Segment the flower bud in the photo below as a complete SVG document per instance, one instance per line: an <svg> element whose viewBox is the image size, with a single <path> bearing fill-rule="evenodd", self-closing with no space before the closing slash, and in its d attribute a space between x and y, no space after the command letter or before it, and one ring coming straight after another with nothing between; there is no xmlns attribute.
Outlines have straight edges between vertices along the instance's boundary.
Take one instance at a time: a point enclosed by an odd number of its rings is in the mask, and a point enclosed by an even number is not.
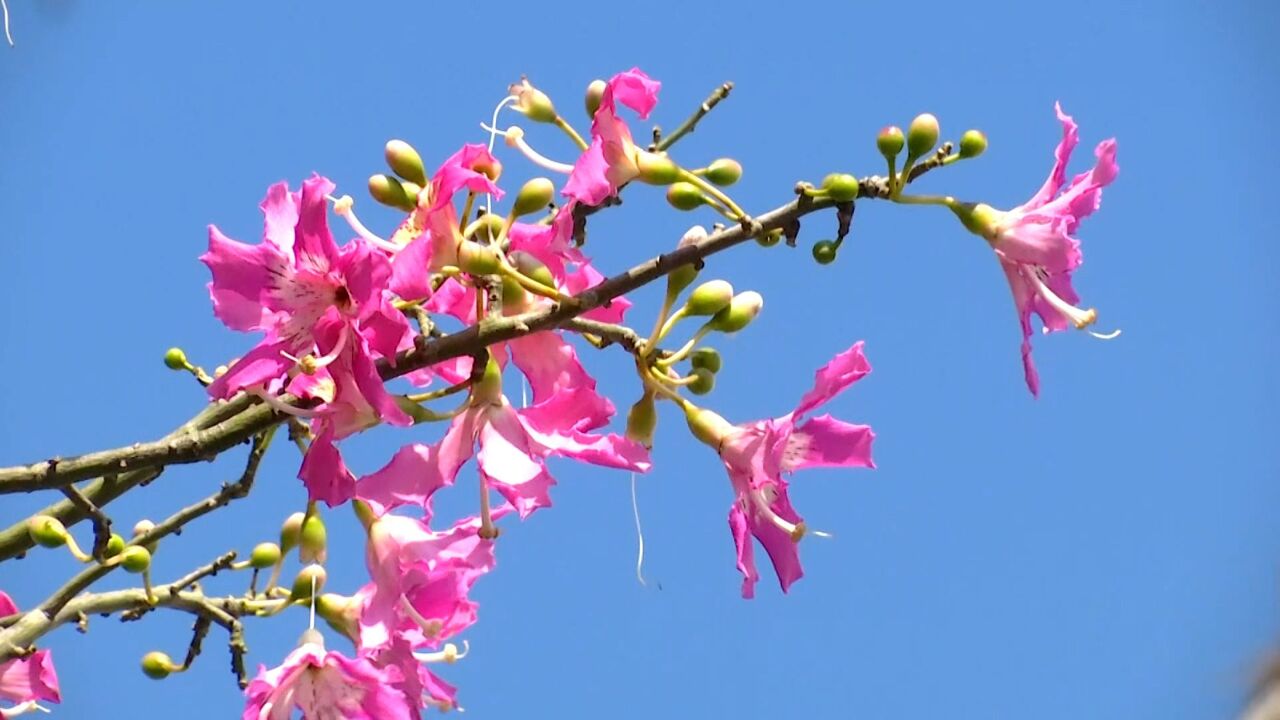
<svg viewBox="0 0 1280 720"><path fill-rule="evenodd" d="M530 180L523 185L517 195L511 211L513 217L519 217L544 210L552 201L554 195L555 187L550 179L543 177L539 177Z"/></svg>
<svg viewBox="0 0 1280 720"><path fill-rule="evenodd" d="M323 521L316 510L306 516L301 528L299 539L299 561L303 563L324 563L327 555L327 531Z"/></svg>
<svg viewBox="0 0 1280 720"><path fill-rule="evenodd" d="M556 287L556 282L554 276L546 265L541 262L537 257L526 251L518 250L508 254L508 259L512 266L523 275L549 287Z"/></svg>
<svg viewBox="0 0 1280 720"><path fill-rule="evenodd" d="M119 554L125 547L125 542L122 536L112 532L104 550L104 556L108 559Z"/></svg>
<svg viewBox="0 0 1280 720"><path fill-rule="evenodd" d="M504 313L517 312L524 312L527 308L528 294L520 283L513 278L504 276L501 280L502 301Z"/></svg>
<svg viewBox="0 0 1280 720"><path fill-rule="evenodd" d="M692 373L694 380L687 385L688 390L695 395L705 395L709 393L713 390L715 382L715 374L707 368L695 368Z"/></svg>
<svg viewBox="0 0 1280 720"><path fill-rule="evenodd" d="M184 351L180 348L176 347L172 347L165 352L164 359L164 363L170 370L184 370L189 369L190 365Z"/></svg>
<svg viewBox="0 0 1280 720"><path fill-rule="evenodd" d="M120 556L120 565L128 572L137 574L145 571L150 567L152 555L145 547L138 545L130 545L123 550Z"/></svg>
<svg viewBox="0 0 1280 720"><path fill-rule="evenodd" d="M652 448L654 435L658 419L654 396L647 392L630 409L628 413L625 436L629 439L642 444L647 448Z"/></svg>
<svg viewBox="0 0 1280 720"><path fill-rule="evenodd" d="M150 532L156 527L154 522L145 518L136 522L133 531L133 537L137 537ZM145 545L149 552L154 554L157 549L157 542L152 542Z"/></svg>
<svg viewBox="0 0 1280 720"><path fill-rule="evenodd" d="M274 566L282 558L282 552L280 546L275 543L269 542L265 542L257 545L252 550L249 562L250 567L260 570Z"/></svg>
<svg viewBox="0 0 1280 720"><path fill-rule="evenodd" d="M416 204L416 199L408 194L404 186L397 178L384 174L377 174L370 177L368 181L368 190L373 199L381 204L408 212L413 210Z"/></svg>
<svg viewBox="0 0 1280 720"><path fill-rule="evenodd" d="M588 117L593 119L595 114L601 104L603 94L607 87L607 83L604 80L598 79L592 81L588 86L585 95L585 106Z"/></svg>
<svg viewBox="0 0 1280 720"><path fill-rule="evenodd" d="M901 128L894 126L887 126L882 129L877 136L876 143L881 154L887 158L895 158L902 150L905 143L905 137Z"/></svg>
<svg viewBox="0 0 1280 720"><path fill-rule="evenodd" d="M859 189L858 179L852 175L843 173L833 173L826 176L821 185L831 199L837 202L848 202L856 199Z"/></svg>
<svg viewBox="0 0 1280 720"><path fill-rule="evenodd" d="M742 167L739 162L730 158L721 158L712 162L706 169L704 176L709 182L719 186L729 186L735 183L742 177Z"/></svg>
<svg viewBox="0 0 1280 720"><path fill-rule="evenodd" d="M181 670L181 666L176 665L166 653L159 651L153 651L144 655L141 661L141 669L149 678L160 680L169 676L172 672Z"/></svg>
<svg viewBox="0 0 1280 720"><path fill-rule="evenodd" d="M758 315L763 305L763 297L756 291L746 291L733 297L732 302L713 316L706 324L711 330L729 334L734 333L744 328Z"/></svg>
<svg viewBox="0 0 1280 720"><path fill-rule="evenodd" d="M978 130L972 129L965 132L960 139L959 148L959 157L964 158L972 158L981 155L987 148L987 139L984 133Z"/></svg>
<svg viewBox="0 0 1280 720"><path fill-rule="evenodd" d="M463 236L484 244L489 244L498 238L506 224L502 217L494 213L482 213L478 218L470 223L463 232Z"/></svg>
<svg viewBox="0 0 1280 720"><path fill-rule="evenodd" d="M684 211L690 211L697 208L706 202L705 196L698 187L689 182L681 181L670 185L666 194L666 198L669 204L676 209Z"/></svg>
<svg viewBox="0 0 1280 720"><path fill-rule="evenodd" d="M969 231L991 242L997 237L999 230L998 226L1002 213L989 205L982 203L969 203L957 202L950 206L955 214Z"/></svg>
<svg viewBox="0 0 1280 720"><path fill-rule="evenodd" d="M685 314L691 316L698 316L713 315L728 307L733 299L733 289L731 284L723 280L713 280L701 284L693 290L685 304Z"/></svg>
<svg viewBox="0 0 1280 720"><path fill-rule="evenodd" d="M423 190L423 186L417 184L409 181L401 181L400 184L413 207L408 209L411 210L417 206L418 199Z"/></svg>
<svg viewBox="0 0 1280 720"><path fill-rule="evenodd" d="M526 78L522 78L521 82L510 86L509 93L517 98L517 103L511 107L515 110L520 112L536 122L550 123L555 121L558 115L549 96L530 84Z"/></svg>
<svg viewBox="0 0 1280 720"><path fill-rule="evenodd" d="M288 553L298 544L305 515L303 512L295 512L286 519L282 525L280 533L280 546L282 553Z"/></svg>
<svg viewBox="0 0 1280 720"><path fill-rule="evenodd" d="M821 265L826 265L832 263L837 258L838 246L833 240L821 240L814 244L812 251L812 255L815 261Z"/></svg>
<svg viewBox="0 0 1280 720"><path fill-rule="evenodd" d="M358 620L361 604L355 596L345 596L334 593L325 593L316 598L316 614L322 618L331 628L349 638L354 642L358 641L359 635L359 629Z"/></svg>
<svg viewBox="0 0 1280 720"><path fill-rule="evenodd" d="M713 411L689 404L685 407L687 424L694 437L718 451L721 444L734 430L734 426L718 414Z"/></svg>
<svg viewBox="0 0 1280 720"><path fill-rule="evenodd" d="M33 542L45 548L56 548L65 545L69 534L62 522L53 517L45 515L35 515L28 520L28 533Z"/></svg>
<svg viewBox="0 0 1280 720"><path fill-rule="evenodd" d="M938 141L940 132L939 122L935 116L929 113L923 113L913 119L907 130L907 146L909 158L918 158L923 156L934 148Z"/></svg>
<svg viewBox="0 0 1280 720"><path fill-rule="evenodd" d="M387 142L385 148L385 158L388 165L399 177L421 186L426 185L427 181L422 159L418 152L408 143L399 139L394 139Z"/></svg>
<svg viewBox="0 0 1280 720"><path fill-rule="evenodd" d="M318 593L324 587L327 577L327 573L321 565L315 564L309 564L302 568L294 580L289 598L290 602L309 602L313 593Z"/></svg>
<svg viewBox="0 0 1280 720"><path fill-rule="evenodd" d="M755 239L758 245L762 247L772 247L776 245L781 241L783 234L782 229L776 229L757 235Z"/></svg>
<svg viewBox="0 0 1280 720"><path fill-rule="evenodd" d="M675 182L679 175L679 167L667 156L640 150L635 155L636 166L638 173L638 179L646 183L654 185L669 185Z"/></svg>
<svg viewBox="0 0 1280 720"><path fill-rule="evenodd" d="M501 263L497 249L494 247L467 240L459 242L457 249L458 266L464 271L473 275L489 275L498 273Z"/></svg>
<svg viewBox="0 0 1280 720"><path fill-rule="evenodd" d="M719 372L722 366L722 359L719 353L714 348L708 347L702 347L694 351L690 356L690 365L694 368L704 368L713 373Z"/></svg>

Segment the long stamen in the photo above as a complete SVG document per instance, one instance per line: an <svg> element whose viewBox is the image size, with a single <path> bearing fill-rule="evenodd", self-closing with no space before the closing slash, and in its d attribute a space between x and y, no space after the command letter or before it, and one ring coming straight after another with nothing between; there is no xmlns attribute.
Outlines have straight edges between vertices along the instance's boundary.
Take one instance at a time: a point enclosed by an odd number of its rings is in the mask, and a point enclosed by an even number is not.
<svg viewBox="0 0 1280 720"><path fill-rule="evenodd" d="M1083 310L1067 302L1053 292L1041 278L1039 272L1033 267L1023 266L1022 275L1030 280L1041 297L1066 318L1078 329L1083 330L1097 321L1097 313L1095 309L1091 308ZM1118 330L1111 333L1103 334L1092 332L1090 334L1100 339L1112 339L1120 334Z"/></svg>
<svg viewBox="0 0 1280 720"><path fill-rule="evenodd" d="M411 604L407 598L402 595L400 598L401 609L420 627L429 639L434 638L439 634L442 628L441 623L435 620L428 620Z"/></svg>
<svg viewBox="0 0 1280 720"><path fill-rule="evenodd" d="M351 331L349 326L344 325L341 331L338 339L333 349L327 354L319 358L315 358L312 364L316 369L325 367L335 361L345 348L348 336Z"/></svg>
<svg viewBox="0 0 1280 720"><path fill-rule="evenodd" d="M418 652L412 653L417 661L427 663L434 663L443 662L451 664L455 663L457 660L465 658L469 653L469 642L463 639L463 648L460 653L455 643L447 643L441 651L428 653L424 652Z"/></svg>
<svg viewBox="0 0 1280 720"><path fill-rule="evenodd" d="M642 586L647 586L643 573L644 547L644 537L642 529L638 507L637 494L636 474L632 471L630 480L631 482L631 499L637 537L638 547L636 563L636 575L637 579Z"/></svg>
<svg viewBox="0 0 1280 720"><path fill-rule="evenodd" d="M10 30L9 12L5 0L0 0L0 7L3 11L3 18L5 35L8 43L11 47L15 46ZM48 712L49 711L33 703L35 708Z"/></svg>
<svg viewBox="0 0 1280 720"><path fill-rule="evenodd" d="M325 197L334 204L334 212L343 217L356 233L359 236L375 246L388 252L397 253L402 247L372 233L355 215L353 210L354 200L350 195L345 195L339 198L330 195Z"/></svg>
<svg viewBox="0 0 1280 720"><path fill-rule="evenodd" d="M33 711L38 711L46 713L52 712L47 708L38 704L35 700L28 700L8 708L0 708L0 714L5 718L15 717Z"/></svg>
<svg viewBox="0 0 1280 720"><path fill-rule="evenodd" d="M499 131L496 129L500 112L509 105L519 100L515 95L508 95L499 102L495 107L492 116L491 125L488 129L489 133L489 140L487 146L488 153L492 154ZM492 213L492 194L486 192L485 207L487 213ZM465 211L463 215L464 222L468 219Z"/></svg>
<svg viewBox="0 0 1280 720"><path fill-rule="evenodd" d="M773 510L764 494L762 489L752 489L749 496L755 508L773 524L791 536L792 540L798 542L808 531L803 523L792 523L782 518Z"/></svg>
<svg viewBox="0 0 1280 720"><path fill-rule="evenodd" d="M546 158L531 147L523 138L524 131L517 126L512 126L504 131L482 123L481 127L487 131L504 137L508 146L516 148L532 162L550 171L565 174L572 174L573 166Z"/></svg>
<svg viewBox="0 0 1280 720"><path fill-rule="evenodd" d="M274 409L282 413L296 417L310 418L316 415L315 411L303 408L294 407L285 403L276 396L269 393L262 388L258 388L249 392L263 401Z"/></svg>

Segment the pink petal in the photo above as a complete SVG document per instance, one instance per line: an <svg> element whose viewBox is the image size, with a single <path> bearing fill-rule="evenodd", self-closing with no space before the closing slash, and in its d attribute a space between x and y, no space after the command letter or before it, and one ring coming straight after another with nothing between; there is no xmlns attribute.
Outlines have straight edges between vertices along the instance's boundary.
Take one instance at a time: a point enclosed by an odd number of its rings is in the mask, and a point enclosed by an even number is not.
<svg viewBox="0 0 1280 720"><path fill-rule="evenodd" d="M269 337L229 367L228 371L208 386L207 391L211 397L225 399L230 398L242 389L261 386L270 381L284 377L289 369L294 365L294 361L285 358L282 353L288 352L292 354L294 349L288 343L281 341L273 341Z"/></svg>
<svg viewBox="0 0 1280 720"><path fill-rule="evenodd" d="M1031 338L1034 333L1030 320L1035 294L1025 278L1023 278L1017 265L1001 260L1001 266L1009 283L1014 300L1022 335L1021 348L1021 355L1024 367L1024 376L1026 384L1033 395L1038 397L1039 387L1039 377L1032 358L1032 349Z"/></svg>
<svg viewBox="0 0 1280 720"><path fill-rule="evenodd" d="M430 234L424 233L415 238L391 259L392 275L389 285L390 290L404 300L418 300L430 297L432 293L430 285L430 270L432 258L432 239Z"/></svg>
<svg viewBox="0 0 1280 720"><path fill-rule="evenodd" d="M39 650L28 656L0 663L0 697L19 703L31 700L43 700L57 703L61 701L59 683L49 650Z"/></svg>
<svg viewBox="0 0 1280 720"><path fill-rule="evenodd" d="M412 344L413 331L406 317L387 300L382 300L374 312L370 313L360 324L360 332L368 346L377 356L386 358L394 363L397 351L403 346Z"/></svg>
<svg viewBox="0 0 1280 720"><path fill-rule="evenodd" d="M875 468L871 455L871 448L875 435L870 426L847 423L825 414L809 420L786 435L780 448L783 458L779 467L785 472L817 467L852 467Z"/></svg>
<svg viewBox="0 0 1280 720"><path fill-rule="evenodd" d="M9 595L3 591L0 591L0 617L11 615L19 612L19 608Z"/></svg>
<svg viewBox="0 0 1280 720"><path fill-rule="evenodd" d="M729 515L729 524L737 555L737 567L744 577L741 593L743 598L751 600L754 596L754 589L759 577L754 560L754 547L747 523L746 515L736 502L731 508Z"/></svg>
<svg viewBox="0 0 1280 720"><path fill-rule="evenodd" d="M1055 103L1055 112L1063 127L1063 137L1055 151L1055 162L1049 176L1039 191L1025 203L1013 212L1033 210L1045 204L1055 196L1064 184L1066 169L1072 152L1078 143L1078 127L1072 118L1062 111L1060 103Z"/></svg>
<svg viewBox="0 0 1280 720"><path fill-rule="evenodd" d="M359 479L356 490L356 497L370 503L379 515L402 505L416 505L424 510L423 522L429 522L432 516L431 497L439 489L453 482L454 476L445 477L442 473L430 446L418 443L403 446L384 467Z"/></svg>
<svg viewBox="0 0 1280 720"><path fill-rule="evenodd" d="M266 195L260 204L260 208L264 216L264 240L291 255L294 242L295 227L298 221L298 205L301 193L289 191L287 182L278 182L269 187Z"/></svg>
<svg viewBox="0 0 1280 720"><path fill-rule="evenodd" d="M357 238L343 246L336 266L344 281L344 285L357 309L358 317L363 318L376 311L382 303L382 293L387 287L392 275L392 270L390 262L384 253L372 246L362 238Z"/></svg>
<svg viewBox="0 0 1280 720"><path fill-rule="evenodd" d="M657 103L657 96L661 86L660 82L653 80L637 67L616 75L608 82L606 92L611 94L613 99L637 112L641 120L647 119Z"/></svg>
<svg viewBox="0 0 1280 720"><path fill-rule="evenodd" d="M555 331L533 333L507 341L512 360L528 379L535 404L546 400L562 389L583 387L593 389L597 386L595 380L589 376L579 361L574 348Z"/></svg>
<svg viewBox="0 0 1280 720"><path fill-rule="evenodd" d="M432 179L434 190L432 208L436 209L452 202L454 194L460 190L465 189L478 194L491 194L499 201L503 196L503 191L485 175L473 170L479 164L493 165L496 161L483 144L466 144L442 164Z"/></svg>
<svg viewBox="0 0 1280 720"><path fill-rule="evenodd" d="M209 230L209 250L199 258L209 269L213 278L208 285L216 316L233 330L248 331L265 329L270 326L273 315L263 304L262 295L273 286L276 278L287 271L288 261L279 248L269 243L249 245L228 238L211 224Z"/></svg>
<svg viewBox="0 0 1280 720"><path fill-rule="evenodd" d="M481 428L479 439L480 449L477 458L483 476L514 505L521 518L525 518L536 509L550 505L549 489L555 482L530 446L529 437L514 410L507 406L490 408L487 421Z"/></svg>
<svg viewBox="0 0 1280 720"><path fill-rule="evenodd" d="M613 194L615 190L607 175L609 167L604 154L603 141L597 138L593 140L587 151L580 155L562 191L563 195L589 206L598 205Z"/></svg>
<svg viewBox="0 0 1280 720"><path fill-rule="evenodd" d="M1076 177L1060 196L1046 203L1040 210L1044 213L1059 214L1067 219L1067 232L1074 232L1081 220L1097 210L1101 202L1102 188L1113 182L1118 175L1119 169L1116 159L1117 143L1113 138L1102 142L1095 148L1096 164L1091 170Z"/></svg>
<svg viewBox="0 0 1280 720"><path fill-rule="evenodd" d="M565 277L563 284L566 291L572 294L580 293L603 282L605 277L589 263L582 263L576 270ZM633 304L624 297L616 297L603 305L583 314L583 317L601 322L622 323L626 312Z"/></svg>
<svg viewBox="0 0 1280 720"><path fill-rule="evenodd" d="M337 265L339 258L339 250L329 230L327 222L328 202L326 198L334 189L334 184L326 178L316 175L304 182L301 193L299 217L295 230L294 252L297 263L311 267L326 270Z"/></svg>
<svg viewBox="0 0 1280 720"><path fill-rule="evenodd" d="M565 435L577 431L586 432L606 425L616 410L611 402L596 392L593 387L580 386L561 390L542 402L520 410L521 419L529 429L539 435Z"/></svg>
<svg viewBox="0 0 1280 720"><path fill-rule="evenodd" d="M326 429L321 431L309 447L299 471L298 476L307 488L310 501L323 501L332 508L340 505L354 496L356 485L355 477L347 468L338 449L334 443L332 431Z"/></svg>
<svg viewBox="0 0 1280 720"><path fill-rule="evenodd" d="M823 404L869 373L871 368L862 352L863 342L859 341L847 350L833 358L828 364L816 372L814 387L804 395L791 415L797 420L811 410Z"/></svg>

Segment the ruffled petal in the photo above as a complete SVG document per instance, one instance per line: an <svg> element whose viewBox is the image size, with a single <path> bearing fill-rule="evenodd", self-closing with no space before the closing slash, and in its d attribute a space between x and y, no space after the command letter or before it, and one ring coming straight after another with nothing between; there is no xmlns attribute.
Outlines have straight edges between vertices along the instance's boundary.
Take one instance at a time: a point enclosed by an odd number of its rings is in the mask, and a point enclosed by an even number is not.
<svg viewBox="0 0 1280 720"><path fill-rule="evenodd" d="M608 82L606 92L612 95L612 99L634 110L642 120L647 119L657 103L661 83L652 79L637 67L618 74Z"/></svg>
<svg viewBox="0 0 1280 720"><path fill-rule="evenodd" d="M335 267L338 263L340 253L327 225L328 197L333 191L335 186L329 179L314 174L310 179L304 181L301 193L299 214L294 236L295 267L302 266L323 272Z"/></svg>
<svg viewBox="0 0 1280 720"><path fill-rule="evenodd" d="M1040 189L1025 203L1014 210L1014 212L1034 210L1045 204L1057 194L1065 182L1066 170L1072 152L1078 143L1078 127L1073 118L1062 111L1060 103L1055 103L1055 112L1063 127L1063 136L1055 151L1055 162L1047 179Z"/></svg>
<svg viewBox="0 0 1280 720"><path fill-rule="evenodd" d="M274 314L263 304L263 295L275 286L288 271L288 259L279 248L270 243L249 245L230 239L212 225L208 227L209 237L208 251L199 258L209 269L213 278L208 287L215 315L231 329L241 331L263 330L272 326Z"/></svg>
<svg viewBox="0 0 1280 720"><path fill-rule="evenodd" d="M858 341L852 347L836 356L826 365L816 372L814 387L804 395L791 415L797 421L809 411L823 404L869 373L871 368L862 351L864 342Z"/></svg>
<svg viewBox="0 0 1280 720"><path fill-rule="evenodd" d="M562 195L589 206L598 205L613 194L615 189L608 177L609 165L605 158L604 149L604 141L595 137L587 150L575 162L574 167L562 191Z"/></svg>
<svg viewBox="0 0 1280 720"><path fill-rule="evenodd" d="M285 357L283 353L293 354L294 348L287 342L268 339L259 344L230 366L228 371L208 386L207 391L211 397L225 399L230 398L242 389L263 386L271 381L285 377L294 362Z"/></svg>
<svg viewBox="0 0 1280 720"><path fill-rule="evenodd" d="M330 507L341 505L355 495L356 479L346 466L340 452L334 442L333 432L326 427L318 434L309 447L299 471L298 476L307 488L309 501L323 501Z"/></svg>
<svg viewBox="0 0 1280 720"><path fill-rule="evenodd" d="M533 393L533 404L545 401L561 390L573 388L595 388L596 382L586 371L579 361L573 346L566 342L557 332L546 331L533 333L512 339L507 342L512 361L527 377Z"/></svg>
<svg viewBox="0 0 1280 720"><path fill-rule="evenodd" d="M391 259L392 274L389 284L390 290L404 300L419 300L430 297L432 293L430 285L430 270L432 259L432 240L430 234L422 234L415 238Z"/></svg>
<svg viewBox="0 0 1280 720"><path fill-rule="evenodd" d="M782 456L778 466L785 472L817 467L852 467L875 468L870 452L875 435L870 426L848 423L825 414L809 420L785 435L780 447L774 450Z"/></svg>
<svg viewBox="0 0 1280 720"><path fill-rule="evenodd" d="M481 427L479 438L480 449L477 458L483 476L514 505L521 518L525 518L535 510L551 504L549 490L555 482L531 447L529 437L514 410L507 406L489 408L487 422Z"/></svg>
<svg viewBox="0 0 1280 720"><path fill-rule="evenodd" d="M445 477L441 472L438 460L431 447L420 443L404 445L383 468L359 479L356 489L356 497L371 504L379 515L402 505L420 506L424 512L424 522L429 522L432 516L431 497L438 490L453 482L454 476Z"/></svg>
<svg viewBox="0 0 1280 720"><path fill-rule="evenodd" d="M299 217L298 205L300 198L300 192L290 192L286 182L278 182L269 187L266 195L260 204L260 208L264 216L264 240L290 255L293 247L295 230Z"/></svg>
<svg viewBox="0 0 1280 720"><path fill-rule="evenodd" d="M737 557L737 567L744 577L741 592L743 599L752 599L754 595L754 589L759 577L754 558L754 547L747 521L746 515L739 505L735 503L732 507L729 514L729 523Z"/></svg>

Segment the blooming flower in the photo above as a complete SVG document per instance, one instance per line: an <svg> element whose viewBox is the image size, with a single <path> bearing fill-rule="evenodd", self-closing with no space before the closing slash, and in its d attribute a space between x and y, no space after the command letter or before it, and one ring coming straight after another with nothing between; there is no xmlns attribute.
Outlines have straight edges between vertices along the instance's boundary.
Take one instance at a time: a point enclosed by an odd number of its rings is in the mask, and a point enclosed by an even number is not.
<svg viewBox="0 0 1280 720"><path fill-rule="evenodd" d="M1026 383L1033 394L1039 395L1039 377L1031 355L1032 312L1039 316L1045 333L1073 328L1086 329L1097 320L1097 310L1078 308L1079 297L1071 285L1071 274L1082 262L1080 244L1074 234L1081 220L1099 208L1103 188L1115 179L1119 170L1116 160L1116 141L1112 138L1099 143L1095 150L1097 161L1092 169L1066 182L1066 168L1073 150L1078 143L1078 125L1056 105L1054 110L1063 126L1063 137L1055 152L1055 163L1048 178L1038 192L1022 205L1003 212L984 204L957 204L952 207L969 229L985 238L992 246L1010 285L1019 317L1023 337L1021 348ZM1108 340L1119 332L1107 335L1091 334Z"/></svg>
<svg viewBox="0 0 1280 720"><path fill-rule="evenodd" d="M803 396L793 411L781 417L734 426L709 410L693 408L689 420L696 435L716 448L729 474L736 497L728 518L737 552L738 566L744 577L742 596L751 599L758 576L751 537L757 539L768 553L784 593L803 574L796 545L807 531L803 520L790 504L784 474L811 467L875 467L870 455L874 434L869 426L851 424L825 415L807 419L803 418L871 371L863 353L860 341L817 371L813 388Z"/></svg>
<svg viewBox="0 0 1280 720"><path fill-rule="evenodd" d="M0 663L0 698L15 703L8 707L0 707L0 717L8 719L35 710L48 711L37 703L42 700L57 703L61 700L59 683L49 650L38 650L28 655ZM0 617L19 612L18 607L6 593L0 590Z"/></svg>
<svg viewBox="0 0 1280 720"><path fill-rule="evenodd" d="M348 720L407 720L417 716L392 686L403 681L402 672L396 667L379 667L364 657L350 659L339 653L325 650L322 636L313 629L303 635L302 643L278 666L269 670L263 665L245 692L248 698L241 720L288 720L295 707L301 710L304 720L323 720L342 718Z"/></svg>
<svg viewBox="0 0 1280 720"><path fill-rule="evenodd" d="M616 75L608 81L593 119L590 146L577 160L563 191L564 195L588 205L597 205L617 192L619 187L638 176L636 153L644 151L635 145L628 127L617 115L617 102L635 111L642 120L647 119L657 102L657 94L662 86L637 68L633 69Z"/></svg>

